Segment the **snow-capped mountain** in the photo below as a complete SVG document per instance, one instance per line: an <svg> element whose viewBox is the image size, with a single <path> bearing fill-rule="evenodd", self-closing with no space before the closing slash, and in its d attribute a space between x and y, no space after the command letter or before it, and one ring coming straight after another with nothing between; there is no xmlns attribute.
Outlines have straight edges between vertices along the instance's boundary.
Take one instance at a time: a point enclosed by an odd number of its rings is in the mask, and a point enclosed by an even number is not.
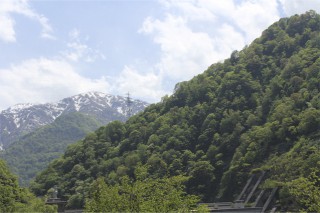
<svg viewBox="0 0 320 213"><path fill-rule="evenodd" d="M55 103L39 104L18 104L5 110L0 113L0 150L4 149L10 145L10 143L27 133L31 132L40 127L52 123L58 116L73 112L80 112L94 117L104 125L114 120L118 120L125 121L128 116L128 104L127 97L115 96L98 92L89 92L69 97ZM145 102L137 100L130 100L130 107L131 109L130 114L132 115L142 111L148 104Z"/></svg>

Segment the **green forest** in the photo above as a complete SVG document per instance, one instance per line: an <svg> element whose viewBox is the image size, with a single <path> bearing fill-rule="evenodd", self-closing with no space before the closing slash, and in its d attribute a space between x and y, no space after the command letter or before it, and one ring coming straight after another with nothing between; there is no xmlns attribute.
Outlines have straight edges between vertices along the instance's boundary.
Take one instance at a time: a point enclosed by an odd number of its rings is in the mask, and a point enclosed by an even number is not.
<svg viewBox="0 0 320 213"><path fill-rule="evenodd" d="M162 196L166 200L173 200L164 192L172 190L177 194L174 204L161 204L165 211L184 211L181 202L189 203L188 210L196 208L195 203L200 202L233 201L240 192L250 175L259 171L267 171L267 178L264 182L265 187L276 186L280 187L278 202L282 211L320 211L320 83L320 16L312 10L304 14L281 19L263 32L261 36L240 51L233 51L229 58L222 62L211 65L206 71L190 80L176 85L173 95L163 97L160 103L150 105L141 113L132 117L125 123L115 121L89 134L82 140L69 146L61 157L52 161L46 169L36 176L30 187L31 191L37 196L45 196L52 187L57 185L59 189L59 197L68 201L67 208L84 208L88 211L158 211L150 208L152 201L141 199L150 196L155 200ZM118 206L107 199L106 191L113 195L115 200L123 200L123 206ZM139 188L145 187L145 193L151 193L144 195ZM129 198L125 197L127 191L131 192Z"/></svg>
<svg viewBox="0 0 320 213"><path fill-rule="evenodd" d="M15 142L7 149L3 152L0 152L0 158L3 158L7 163L13 173L18 175L20 185L25 186L29 184L30 180L34 178L36 174L47 167L47 166L52 160L57 158L62 155L67 146L83 138L87 134L96 129L101 125L97 120L90 116L79 113L68 113L70 114L63 115L57 118L53 123L38 129L31 133L24 135L22 138Z"/></svg>
<svg viewBox="0 0 320 213"><path fill-rule="evenodd" d="M44 204L44 199L37 198L27 189L19 187L17 179L14 175L12 175L9 169L4 161L0 160L0 200L0 212L47 212L49 213L58 211L55 206L49 206Z"/></svg>

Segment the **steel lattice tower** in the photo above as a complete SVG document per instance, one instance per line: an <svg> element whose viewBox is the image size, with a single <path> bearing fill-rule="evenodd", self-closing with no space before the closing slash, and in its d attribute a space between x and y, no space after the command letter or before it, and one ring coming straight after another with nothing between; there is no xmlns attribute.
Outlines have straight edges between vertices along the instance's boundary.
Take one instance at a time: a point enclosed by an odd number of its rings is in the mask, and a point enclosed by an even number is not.
<svg viewBox="0 0 320 213"><path fill-rule="evenodd" d="M130 96L130 95L129 91L127 94L126 101L127 108L126 113L127 118L130 118L132 115L132 104L133 102Z"/></svg>

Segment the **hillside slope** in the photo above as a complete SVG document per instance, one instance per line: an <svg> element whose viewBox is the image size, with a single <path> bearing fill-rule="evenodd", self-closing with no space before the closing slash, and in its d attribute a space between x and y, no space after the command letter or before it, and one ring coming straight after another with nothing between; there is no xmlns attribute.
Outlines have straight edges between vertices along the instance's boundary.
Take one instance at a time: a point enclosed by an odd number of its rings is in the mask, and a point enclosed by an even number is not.
<svg viewBox="0 0 320 213"><path fill-rule="evenodd" d="M232 201L240 191L253 169L269 170L269 180L275 181L282 186L301 177L308 177L314 171L319 171L319 163L310 164L320 161L320 154L317 148L320 136L320 16L312 10L305 14L282 19L272 25L258 38L251 44L240 51L235 51L222 63L213 64L202 74L195 77L191 81L178 83L172 97L164 97L161 103L151 105L142 114L133 117L125 123L113 122L91 134L81 141L69 147L62 157L54 161L37 178L31 189L38 195L42 195L55 184L59 185L63 198L68 199L69 206L81 206L89 184L99 176L103 176L108 184L115 184L124 174L134 178L135 167L141 164L149 166L148 175L154 178L181 174L190 176L187 186L188 193L200 195L203 202L218 200ZM284 204L283 208L287 207L296 210L307 207L298 201L293 204ZM290 191L284 196L293 202L295 194ZM298 153L303 154L302 158Z"/></svg>
<svg viewBox="0 0 320 213"><path fill-rule="evenodd" d="M65 151L67 146L83 138L87 134L97 129L102 124L90 116L79 113L69 113L69 114L60 116L52 123L38 129L24 136L20 139L12 144L9 148L2 152L0 152L0 158L2 158L6 161L12 172L18 175L20 184L24 186L29 184L30 180L35 177L37 173L44 169L52 160L58 158Z"/></svg>

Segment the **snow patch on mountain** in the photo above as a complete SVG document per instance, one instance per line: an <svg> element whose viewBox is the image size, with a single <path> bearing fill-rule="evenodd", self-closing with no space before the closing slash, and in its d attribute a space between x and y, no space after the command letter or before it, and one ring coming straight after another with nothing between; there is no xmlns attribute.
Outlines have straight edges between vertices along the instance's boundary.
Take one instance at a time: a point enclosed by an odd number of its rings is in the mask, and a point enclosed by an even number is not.
<svg viewBox="0 0 320 213"><path fill-rule="evenodd" d="M40 127L51 123L60 116L72 112L80 112L94 117L103 124L105 124L113 120L118 120L125 121L127 118L126 111L127 113L127 97L115 96L99 92L89 92L87 93L82 93L71 97L65 98L55 103L39 104L34 104L28 103L15 105L5 110L0 113L0 135L1 133L0 141L1 147L5 149L9 144L23 135L32 131ZM145 102L137 100L132 100L131 106L133 115L143 110L148 104Z"/></svg>
<svg viewBox="0 0 320 213"><path fill-rule="evenodd" d="M12 112L18 112L24 109L32 107L34 104L28 103L22 104L24 103L19 103L21 104L17 104L9 108L8 110Z"/></svg>

